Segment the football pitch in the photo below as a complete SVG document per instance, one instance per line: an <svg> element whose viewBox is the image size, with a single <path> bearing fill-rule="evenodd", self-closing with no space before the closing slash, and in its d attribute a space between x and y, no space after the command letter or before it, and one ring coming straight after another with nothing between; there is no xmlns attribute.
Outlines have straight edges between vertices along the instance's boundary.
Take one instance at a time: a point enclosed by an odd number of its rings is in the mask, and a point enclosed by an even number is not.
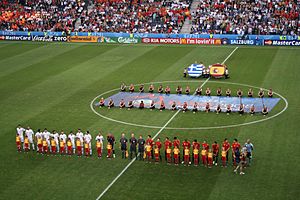
<svg viewBox="0 0 300 200"><path fill-rule="evenodd" d="M223 199L263 199L267 200L282 199L300 199L300 166L299 101L300 48L278 47L230 46L122 45L7 42L0 42L0 106L1 110L0 131L0 199L97 199L101 194L101 199L131 200L136 199L204 199L208 200ZM242 117L235 112L230 115L200 112L196 113L165 110L163 112L137 109L127 110L100 108L93 105L102 97L106 98L119 92L121 82L138 85L144 82L146 89L152 83L157 87L161 84L170 86L173 94L177 85L190 86L193 93L198 86L210 87L214 96L218 87L225 91L229 87L234 95L239 88L246 92L253 87L255 97L260 88L273 89L280 101L265 118L260 113L253 116L245 113ZM211 169L201 166L167 165L164 161L158 164L122 159L119 142L116 146L116 158L111 160L104 158L98 159L95 153L95 136L100 131L105 135L112 132L118 142L122 132L129 139L132 132L145 138L149 135L160 137L163 142L166 137L201 141L206 140L210 145L216 140L220 145L226 137L231 144L236 137L242 145L249 138L254 146L252 167L247 167L243 176L235 174L232 167L223 168L216 166ZM93 156L88 158L73 156L50 156L40 155L34 152L17 153L15 142L15 129L18 124L34 129L63 130L67 133L80 128L84 131L89 130L93 136ZM230 79L183 78L183 69L196 61L203 62L205 66L212 64L225 62L230 71Z"/></svg>

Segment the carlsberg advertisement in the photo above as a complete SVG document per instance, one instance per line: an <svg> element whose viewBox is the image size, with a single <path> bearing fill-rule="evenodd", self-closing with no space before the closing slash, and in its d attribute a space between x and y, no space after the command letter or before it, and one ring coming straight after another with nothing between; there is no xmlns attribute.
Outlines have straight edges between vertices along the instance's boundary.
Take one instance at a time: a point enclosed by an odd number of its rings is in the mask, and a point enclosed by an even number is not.
<svg viewBox="0 0 300 200"><path fill-rule="evenodd" d="M123 37L122 37L100 37L98 40L98 42L105 43L115 43L130 44L140 43L140 38Z"/></svg>

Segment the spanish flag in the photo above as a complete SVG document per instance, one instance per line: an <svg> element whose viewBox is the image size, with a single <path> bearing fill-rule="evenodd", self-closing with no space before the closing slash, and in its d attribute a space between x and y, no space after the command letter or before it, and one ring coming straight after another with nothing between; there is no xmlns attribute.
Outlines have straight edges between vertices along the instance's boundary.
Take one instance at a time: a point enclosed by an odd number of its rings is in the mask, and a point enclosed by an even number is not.
<svg viewBox="0 0 300 200"><path fill-rule="evenodd" d="M225 72L225 70L226 66L223 64L222 64L216 63L218 64L214 64L210 66L210 75L216 78L218 78L224 76Z"/></svg>

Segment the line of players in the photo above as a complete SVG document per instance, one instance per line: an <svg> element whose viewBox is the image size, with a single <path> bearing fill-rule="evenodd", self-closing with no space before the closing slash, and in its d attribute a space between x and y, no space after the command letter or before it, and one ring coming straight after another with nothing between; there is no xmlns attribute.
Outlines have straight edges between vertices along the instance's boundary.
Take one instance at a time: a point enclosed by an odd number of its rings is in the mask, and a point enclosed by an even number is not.
<svg viewBox="0 0 300 200"><path fill-rule="evenodd" d="M202 87L199 86L198 89L197 87L194 94L200 96L202 95L211 96L212 92L210 88L206 88L205 92L204 93ZM122 92L126 92L127 90L131 93L135 92L135 86L134 84L130 84L130 86L126 86L123 82L120 87L120 91ZM171 93L171 89L168 85L164 89L162 85L159 85L158 89L157 87L157 92L161 94L166 93L164 94L169 94ZM263 89L261 88L258 92L257 96L260 98L264 98L265 97L265 93ZM183 89L179 84L176 89L176 94L183 94ZM216 95L218 96L222 96L224 94L220 86L216 91ZM186 86L185 91L184 89L184 94L189 95L191 94L191 91L190 86ZM155 92L155 88L153 84L151 84L148 89L149 94L150 93L154 93ZM249 88L247 95L249 97L254 97L254 93L252 88ZM139 90L137 91L141 93L145 92L145 89L144 84L140 84L142 85L139 85ZM243 91L239 88L236 93L237 98L238 97L243 97ZM271 98L273 97L273 91L271 87L267 92L267 96ZM232 93L232 92L229 88L224 92L227 97L231 97Z"/></svg>
<svg viewBox="0 0 300 200"><path fill-rule="evenodd" d="M79 128L76 134L71 131L67 136L63 130L59 133L55 130L50 133L46 128L42 132L39 128L36 133L29 127L25 129L19 124L17 128L16 139L17 151L21 152L23 150L28 153L32 148L32 150L42 154L66 154L71 155L76 154L80 156L84 154L88 156L92 155L92 137L88 130L85 134ZM95 139L102 141L102 144L95 144L101 147L103 143L103 136L99 135Z"/></svg>
<svg viewBox="0 0 300 200"><path fill-rule="evenodd" d="M122 109L127 107L130 111L133 107L134 109L133 101L129 101L126 106L124 99L121 99L120 103L119 104L119 108ZM238 111L241 116L245 113L245 108L244 104L241 103ZM187 112L189 110L187 102L184 102L182 106L181 105L182 109L183 112ZM264 105L261 111L264 117L268 114L268 110L267 106ZM199 110L199 106L197 102L195 102L192 109L192 112L195 113ZM108 109L109 109L115 106L113 99L110 99L107 105ZM230 104L228 104L225 111L228 116L232 111L232 109ZM207 102L204 109L206 113L211 111L210 104ZM105 99L102 97L99 102L99 107L104 107L105 105ZM249 112L252 115L254 115L256 111L254 105L251 105ZM166 108L163 100L160 103L159 108L160 112ZM174 111L178 109L178 108L175 101L171 104L171 109ZM219 104L215 110L216 114L218 114L222 112L221 105ZM258 93L259 98L264 98L264 90L260 89ZM241 98L243 95L243 91L239 88L237 92L237 97ZM202 95L202 88L198 87L195 93L197 95ZM211 92L210 88L207 88L205 92L206 97L207 96L211 96ZM150 106L150 110L156 109L155 108L155 103L152 99ZM273 92L271 88L270 88L268 92L268 97L271 98L273 97ZM222 92L221 88L217 88L217 96L222 96ZM253 90L250 88L248 92L248 97L253 97ZM226 96L229 97L231 96L231 90L227 88L226 92ZM142 100L139 105L139 108L142 109L146 106ZM126 91L126 86L122 84L121 89L122 92ZM185 93L189 94L190 90L188 85L187 87L188 93L187 92ZM130 88L135 86L131 85ZM181 92L179 93L176 94L181 94ZM140 87L140 91L141 93L141 89ZM144 89L142 89L143 93ZM134 92L134 87L133 90ZM130 92L132 91L131 89ZM150 89L149 90L150 93Z"/></svg>
<svg viewBox="0 0 300 200"><path fill-rule="evenodd" d="M186 166L190 166L192 163L197 167L201 162L204 167L212 168L213 165L217 166L219 162L219 155L221 155L221 167L228 167L229 152L231 148L232 157L232 164L236 173L239 168L240 174L244 174L243 170L246 166L250 164L252 157L252 152L255 148L248 138L244 146L241 146L237 139L234 140L231 146L226 137L223 142L220 150L220 145L216 141L210 146L205 140L201 144L195 139L192 143L186 139L181 144L180 140L175 136L172 142L167 136L162 145L159 137L155 142L152 138L150 134L145 142L141 135L137 141L135 138L133 133L128 141L123 133L120 140L122 154L122 158L126 158L127 144L129 141L130 159L132 159L133 153L140 160L145 160L148 162L153 162L158 163L162 161L161 150L164 144L164 153L165 161L170 165L172 163L179 166L180 162ZM136 152L136 147L138 143L138 155ZM182 155L180 152L182 149Z"/></svg>
<svg viewBox="0 0 300 200"><path fill-rule="evenodd" d="M120 140L120 145L123 159L128 158L133 159L133 155L140 160L145 160L148 162L153 162L158 163L162 161L161 150L164 144L164 153L165 161L169 164L173 163L177 165L181 162L187 166L191 165L193 163L197 167L200 163L200 155L201 157L202 165L210 168L215 164L217 167L219 155L221 152L222 167L227 167L228 163L230 146L232 151L232 162L233 166L240 170L241 174L244 174L243 169L247 164L246 157L249 165L252 157L253 145L249 139L242 148L236 139L234 140L231 146L226 138L224 140L220 151L220 146L216 141L210 146L205 140L201 144L195 139L192 143L186 139L182 143L182 155L180 152L181 142L176 136L172 142L167 136L162 145L159 137L155 142L149 134L147 140L144 140L141 134L137 140L133 133L129 140L122 133ZM70 132L68 136L62 131L58 133L54 130L51 134L46 128L42 133L39 129L35 134L29 126L25 129L19 125L17 128L16 140L17 150L19 152L24 151L28 153L31 149L41 154L47 155L52 154L85 156L88 157L92 155L92 137L88 130L84 135L80 129L78 129L77 133ZM116 140L112 134L107 134L106 157L110 159L115 157L115 148ZM104 143L104 138L100 132L96 137L96 149L98 158L102 158ZM129 144L130 157L128 151L128 142Z"/></svg>

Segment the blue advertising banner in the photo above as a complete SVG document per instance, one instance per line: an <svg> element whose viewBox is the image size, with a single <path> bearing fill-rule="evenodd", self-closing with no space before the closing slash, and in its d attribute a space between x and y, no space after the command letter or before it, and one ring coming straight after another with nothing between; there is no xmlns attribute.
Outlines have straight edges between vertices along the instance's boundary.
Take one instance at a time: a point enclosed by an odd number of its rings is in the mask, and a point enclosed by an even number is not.
<svg viewBox="0 0 300 200"><path fill-rule="evenodd" d="M259 40L253 40L237 39L231 39L226 38L222 39L222 44L227 45L225 44L236 45L258 45L260 43Z"/></svg>

